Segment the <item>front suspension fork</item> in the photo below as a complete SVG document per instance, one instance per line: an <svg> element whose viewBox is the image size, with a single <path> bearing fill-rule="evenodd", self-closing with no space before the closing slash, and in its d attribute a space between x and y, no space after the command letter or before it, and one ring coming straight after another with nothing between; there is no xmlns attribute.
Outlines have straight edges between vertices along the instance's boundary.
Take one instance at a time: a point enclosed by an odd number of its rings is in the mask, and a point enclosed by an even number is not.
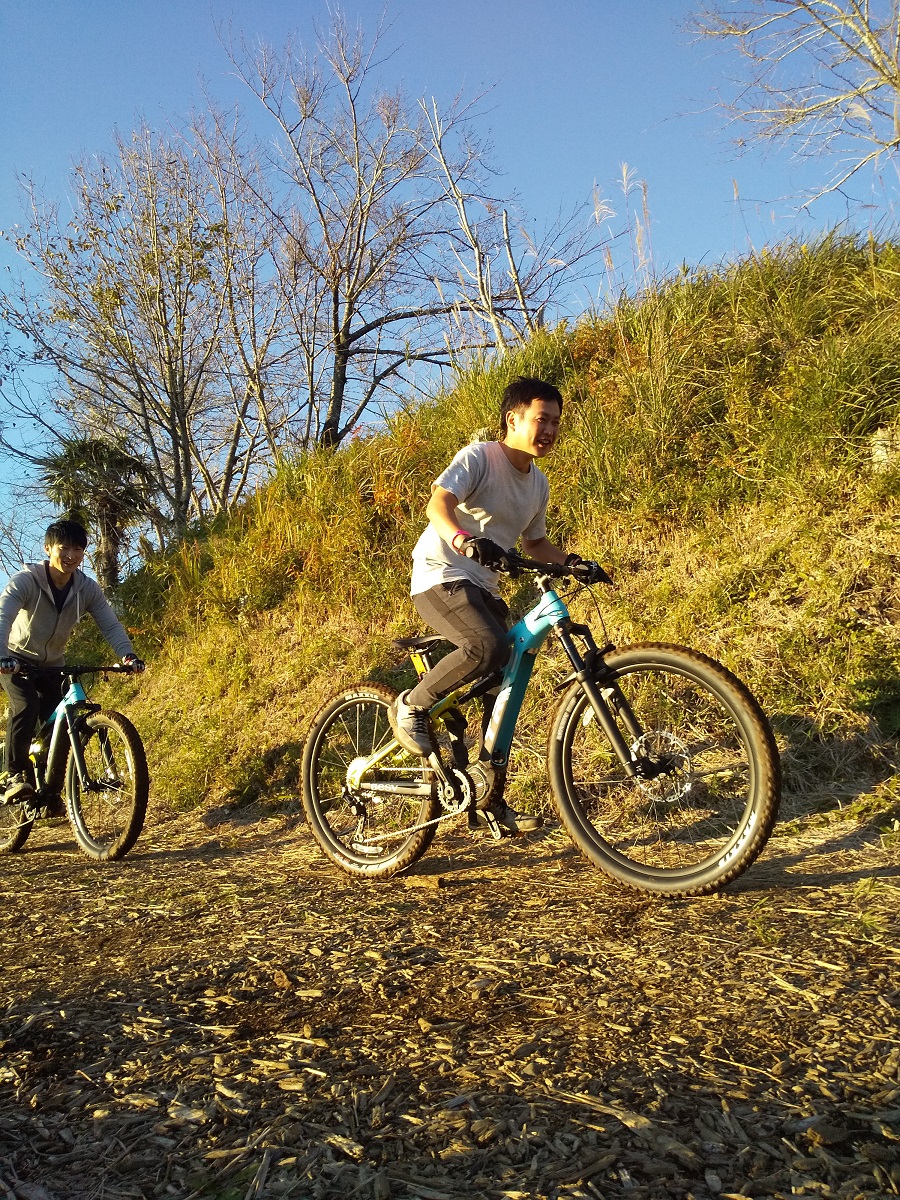
<svg viewBox="0 0 900 1200"><path fill-rule="evenodd" d="M570 624L555 626L555 631L573 668L573 678L580 684L603 731L628 777L634 778L642 774L641 768L624 738L613 716L603 691L602 681L598 684L593 667L593 660L596 656L597 650L588 628ZM620 692L615 703L616 710L623 719L630 732L639 735L636 721ZM584 637L589 645L589 666L579 651L571 635L573 631Z"/></svg>
<svg viewBox="0 0 900 1200"><path fill-rule="evenodd" d="M89 790L91 783L84 756L79 729L80 720L84 717L83 713L77 714L72 708L66 707L65 714L68 727L70 745L76 768L79 784L82 791Z"/></svg>

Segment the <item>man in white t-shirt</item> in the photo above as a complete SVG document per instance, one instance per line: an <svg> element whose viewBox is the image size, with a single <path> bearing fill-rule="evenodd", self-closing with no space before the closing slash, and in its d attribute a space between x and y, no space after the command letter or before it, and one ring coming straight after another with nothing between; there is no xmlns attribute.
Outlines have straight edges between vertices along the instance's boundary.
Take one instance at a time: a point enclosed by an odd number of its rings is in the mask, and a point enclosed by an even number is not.
<svg viewBox="0 0 900 1200"><path fill-rule="evenodd" d="M535 462L550 453L558 437L563 401L557 388L536 378L518 377L505 390L500 413L501 441L476 443L463 448L434 483L426 512L430 521L413 551L412 597L419 616L457 647L410 689L402 694L389 714L397 740L412 753L427 757L432 748L428 711L436 701L453 690L503 667L510 653L506 635L507 607L499 596L497 568L504 566L507 551L521 539L524 554L539 561L559 564L585 561L560 549L547 538L545 522L549 483ZM519 815L504 805L498 819L509 828L523 830L538 828L541 818Z"/></svg>

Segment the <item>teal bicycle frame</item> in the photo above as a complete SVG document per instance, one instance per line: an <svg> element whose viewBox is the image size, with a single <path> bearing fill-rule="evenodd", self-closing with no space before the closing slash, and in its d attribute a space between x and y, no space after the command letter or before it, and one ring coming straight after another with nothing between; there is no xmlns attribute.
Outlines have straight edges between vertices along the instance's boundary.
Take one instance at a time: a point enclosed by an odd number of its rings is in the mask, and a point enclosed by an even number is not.
<svg viewBox="0 0 900 1200"><path fill-rule="evenodd" d="M642 730L617 688L603 688L602 672L593 669L597 648L587 627L572 623L566 604L552 588L546 576L539 576L537 580L541 593L538 603L509 630L510 656L500 678L499 687L484 738L484 749L493 767L504 768L508 763L514 733L538 651L552 631L558 637L573 667L573 673L565 682L577 680L585 691L597 718L627 774L632 777L640 772L636 759L613 717L607 698L613 701L618 716L636 739ZM438 701L430 711L432 718L437 718L484 690L484 680L469 687L459 689ZM581 637L587 643L588 653L583 657L573 640L573 634Z"/></svg>
<svg viewBox="0 0 900 1200"><path fill-rule="evenodd" d="M68 747L71 746L80 782L84 783L88 776L80 740L77 734L77 720L81 713L99 710L100 706L91 703L79 679L69 677L69 685L62 699L51 715L42 725L36 739L31 748L31 755L35 771L35 784L39 799L41 791L60 792L63 786Z"/></svg>

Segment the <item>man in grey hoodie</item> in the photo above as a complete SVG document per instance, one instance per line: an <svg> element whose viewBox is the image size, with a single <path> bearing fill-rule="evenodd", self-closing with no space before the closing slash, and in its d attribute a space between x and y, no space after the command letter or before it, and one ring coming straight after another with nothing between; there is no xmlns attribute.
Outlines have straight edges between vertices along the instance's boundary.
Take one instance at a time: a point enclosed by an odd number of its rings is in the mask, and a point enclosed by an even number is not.
<svg viewBox="0 0 900 1200"><path fill-rule="evenodd" d="M26 564L25 569L13 575L0 596L0 682L9 700L7 719L4 764L8 776L4 791L5 800L24 801L34 792L29 769L29 748L38 720L47 720L61 700L61 676L55 672L19 674L21 668L57 668L63 666L65 646L81 616L89 612L115 653L135 672L144 670L144 663L136 656L128 635L106 599L99 585L80 570L87 542L86 530L75 521L61 520L49 525L45 537L46 562Z"/></svg>

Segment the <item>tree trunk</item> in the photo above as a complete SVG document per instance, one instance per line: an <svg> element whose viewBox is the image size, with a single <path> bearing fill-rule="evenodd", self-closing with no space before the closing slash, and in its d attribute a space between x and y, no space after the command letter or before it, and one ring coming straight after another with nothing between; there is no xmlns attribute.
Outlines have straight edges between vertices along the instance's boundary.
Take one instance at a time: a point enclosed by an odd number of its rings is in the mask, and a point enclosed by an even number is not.
<svg viewBox="0 0 900 1200"><path fill-rule="evenodd" d="M120 584L119 569L119 554L122 535L114 519L100 514L97 523L97 542L93 560L98 581L104 592L114 593Z"/></svg>
<svg viewBox="0 0 900 1200"><path fill-rule="evenodd" d="M319 444L326 448L335 448L340 440L340 425L347 382L347 371L349 360L349 351L346 345L342 344L335 350L331 392L326 419L319 437Z"/></svg>

